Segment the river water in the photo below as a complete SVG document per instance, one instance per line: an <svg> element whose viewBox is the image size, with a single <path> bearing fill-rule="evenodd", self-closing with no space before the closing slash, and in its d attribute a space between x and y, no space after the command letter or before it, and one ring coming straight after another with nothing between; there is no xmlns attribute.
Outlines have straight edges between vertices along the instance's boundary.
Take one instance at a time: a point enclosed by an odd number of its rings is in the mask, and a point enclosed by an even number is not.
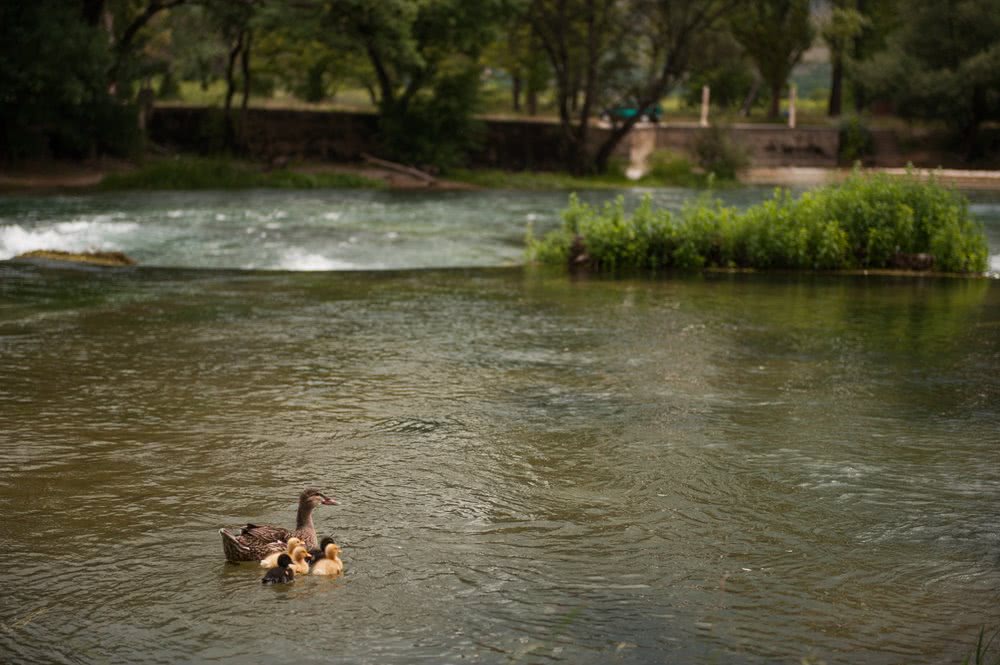
<svg viewBox="0 0 1000 665"><path fill-rule="evenodd" d="M810 275L671 275L645 279L580 278L522 265L524 225L551 228L565 195L521 193L255 192L144 194L0 199L0 259L36 247L124 249L143 267L105 270L13 261L0 263L0 662L699 663L958 663L973 649L979 629L1000 629L1000 288L996 279ZM341 542L347 575L337 580L305 578L286 588L261 587L259 568L224 564L218 528L253 521L292 524L296 496L304 486L319 486L341 502L317 509L317 529ZM1000 202L984 196L972 208L985 221L995 268L1000 248ZM651 193L662 205L679 206L692 192L660 189ZM768 195L760 189L724 194L739 205Z"/></svg>

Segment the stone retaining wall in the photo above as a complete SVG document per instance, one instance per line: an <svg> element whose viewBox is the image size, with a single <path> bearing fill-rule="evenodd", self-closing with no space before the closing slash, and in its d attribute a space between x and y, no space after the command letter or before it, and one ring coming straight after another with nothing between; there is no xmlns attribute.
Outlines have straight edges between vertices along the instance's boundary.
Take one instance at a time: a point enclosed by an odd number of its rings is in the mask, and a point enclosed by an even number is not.
<svg viewBox="0 0 1000 665"><path fill-rule="evenodd" d="M376 116L368 113L252 109L247 112L246 152L253 158L269 160L280 158L349 161L360 159L362 153L379 154ZM484 120L486 129L482 146L470 155L470 165L518 170L561 169L564 163L560 152L560 126L551 121ZM839 142L838 129L823 127L786 128L780 126L743 124L726 128L733 140L747 149L752 166L836 166ZM187 107L161 107L154 110L149 124L150 136L154 142L185 151L208 152L219 149L222 132L222 115L218 109ZM651 131L655 136L655 148L690 154L699 135L705 130L693 124L667 124L656 127L638 127L617 148L615 155L627 160L634 146L649 141ZM608 130L594 126L591 135L595 145L606 137Z"/></svg>

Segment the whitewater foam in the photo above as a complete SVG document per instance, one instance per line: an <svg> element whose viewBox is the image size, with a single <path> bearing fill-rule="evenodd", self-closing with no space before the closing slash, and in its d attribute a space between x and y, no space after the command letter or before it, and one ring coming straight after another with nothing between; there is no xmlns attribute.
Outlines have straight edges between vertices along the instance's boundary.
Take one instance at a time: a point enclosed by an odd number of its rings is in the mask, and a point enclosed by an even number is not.
<svg viewBox="0 0 1000 665"><path fill-rule="evenodd" d="M278 263L278 269L293 271L333 271L358 269L356 265L350 262L330 258L299 248L292 248L284 252Z"/></svg>
<svg viewBox="0 0 1000 665"><path fill-rule="evenodd" d="M124 249L120 242L121 238L136 231L140 225L130 222L112 222L114 215L98 215L91 219L79 219L37 227L26 227L19 224L0 226L0 260L9 259L23 253L35 250L57 250L77 252L97 250L111 251Z"/></svg>

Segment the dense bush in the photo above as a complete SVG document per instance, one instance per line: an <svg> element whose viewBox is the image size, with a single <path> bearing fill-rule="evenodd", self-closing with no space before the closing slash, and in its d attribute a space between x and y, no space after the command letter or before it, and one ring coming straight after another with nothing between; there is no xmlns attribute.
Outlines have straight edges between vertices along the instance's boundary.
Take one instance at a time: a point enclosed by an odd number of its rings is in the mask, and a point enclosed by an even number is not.
<svg viewBox="0 0 1000 665"><path fill-rule="evenodd" d="M415 97L404 107L384 104L380 110L379 129L382 146L387 155L398 161L424 168L430 167L445 170L465 164L467 152L477 144L482 135L483 125L472 116L476 109L479 80L478 70L469 69L447 76L442 76L435 83L432 93Z"/></svg>
<svg viewBox="0 0 1000 665"><path fill-rule="evenodd" d="M82 158L98 154L131 155L141 144L135 107L121 103L109 93L107 73L111 63L106 33L79 20L79 4L48 0L29 2L0 2L0 157L11 161L52 157Z"/></svg>
<svg viewBox="0 0 1000 665"><path fill-rule="evenodd" d="M653 207L647 198L630 216L626 213L622 197L598 209L571 197L561 228L538 240L529 235L529 255L538 262L584 264L600 270L724 267L737 268L826 270L864 268L930 267L942 272L977 272L986 270L988 251L981 225L969 216L966 198L935 183L924 183L912 177L865 176L857 172L843 184L808 192L797 198L778 190L771 199L742 211L704 198L688 204L679 214Z"/></svg>
<svg viewBox="0 0 1000 665"><path fill-rule="evenodd" d="M694 145L694 151L699 164L705 171L725 180L734 180L739 172L748 165L749 159L745 149L733 141L729 131L722 127L713 125L699 133Z"/></svg>
<svg viewBox="0 0 1000 665"><path fill-rule="evenodd" d="M875 150L874 138L870 130L863 120L857 116L851 116L842 120L839 127L839 144L838 157L841 164L852 164L874 154Z"/></svg>

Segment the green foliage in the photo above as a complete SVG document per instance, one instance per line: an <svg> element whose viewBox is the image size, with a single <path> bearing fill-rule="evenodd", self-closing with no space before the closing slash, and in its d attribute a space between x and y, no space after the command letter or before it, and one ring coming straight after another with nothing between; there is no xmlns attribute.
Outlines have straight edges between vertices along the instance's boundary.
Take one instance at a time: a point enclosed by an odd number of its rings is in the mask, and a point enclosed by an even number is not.
<svg viewBox="0 0 1000 665"><path fill-rule="evenodd" d="M684 156L664 150L654 152L650 159L650 170L639 182L643 184L653 184L662 186L699 187L706 185L706 177L700 174L695 173L691 161Z"/></svg>
<svg viewBox="0 0 1000 665"><path fill-rule="evenodd" d="M136 171L109 174L101 183L100 188L110 190L133 189L228 189L273 188L293 189L379 187L383 184L379 181L347 173L300 173L288 170L263 171L253 166L225 159L185 158L154 162Z"/></svg>
<svg viewBox="0 0 1000 665"><path fill-rule="evenodd" d="M715 178L694 172L692 165L687 158L669 151L657 151L650 157L650 171L639 180L631 180L626 177L622 168L609 168L607 173L583 176L576 176L560 172L546 172L528 171L518 172L484 169L469 170L459 169L449 171L449 178L486 188L526 190L570 190L615 188L619 189L634 186L669 186L694 188L708 186Z"/></svg>
<svg viewBox="0 0 1000 665"><path fill-rule="evenodd" d="M38 0L34 2L0 2L0 156L15 159L52 156L61 157L85 157L100 151L126 155L139 143L135 110L119 103L109 95L106 74L111 62L106 35L84 23L78 6L56 0Z"/></svg>
<svg viewBox="0 0 1000 665"><path fill-rule="evenodd" d="M754 72L741 47L729 30L722 29L707 33L693 54L692 70L685 82L684 104L690 108L700 108L702 97L702 87L706 85L710 86L710 104L714 107L722 109L735 109L740 107L754 83Z"/></svg>
<svg viewBox="0 0 1000 665"><path fill-rule="evenodd" d="M387 155L400 161L423 166L430 165L443 169L453 168L463 163L467 152L477 144L483 132L482 124L472 116L476 109L479 81L477 69L468 68L450 76L438 78L431 93L414 98L405 107L398 104L384 104L379 120L381 142Z"/></svg>
<svg viewBox="0 0 1000 665"><path fill-rule="evenodd" d="M952 127L963 143L969 157L977 156L980 151L978 129L984 122L1000 119L1000 31L1000 0L956 0L948 3L910 3L899 16L900 26L888 39L887 48L857 67L857 80L866 97L894 101L897 112L906 117L940 120Z"/></svg>
<svg viewBox="0 0 1000 665"><path fill-rule="evenodd" d="M841 122L839 128L839 145L838 158L841 164L852 164L875 153L874 140L871 131L863 120L857 116L847 116Z"/></svg>
<svg viewBox="0 0 1000 665"><path fill-rule="evenodd" d="M734 36L754 62L760 75L771 92L770 116L778 116L780 93L795 66L812 43L815 31L812 26L809 0L759 0L752 3L747 3L741 11L732 14L730 26Z"/></svg>
<svg viewBox="0 0 1000 665"><path fill-rule="evenodd" d="M619 173L611 173L587 176L575 176L561 172L513 171L486 169L455 169L449 171L448 178L485 188L533 191L600 189L626 187L634 183Z"/></svg>
<svg viewBox="0 0 1000 665"><path fill-rule="evenodd" d="M746 150L734 142L726 129L717 125L713 125L699 133L694 146L694 151L700 165L706 172L715 174L716 177L726 180L734 180L739 172L748 165L749 159Z"/></svg>
<svg viewBox="0 0 1000 665"><path fill-rule="evenodd" d="M573 251L585 252L587 263L600 270L683 268L696 270L703 267L822 270L897 267L899 257L925 253L933 255L935 270L943 272L980 272L986 269L988 253L982 227L969 216L967 201L957 192L911 178L854 175L841 185L815 190L797 198L778 190L771 199L742 211L703 198L686 206L679 215L653 209L647 199L631 216L627 215L621 198L599 209L579 202L574 195L563 215L563 227L540 239L530 238L528 249L530 258L544 262L563 262Z"/></svg>

